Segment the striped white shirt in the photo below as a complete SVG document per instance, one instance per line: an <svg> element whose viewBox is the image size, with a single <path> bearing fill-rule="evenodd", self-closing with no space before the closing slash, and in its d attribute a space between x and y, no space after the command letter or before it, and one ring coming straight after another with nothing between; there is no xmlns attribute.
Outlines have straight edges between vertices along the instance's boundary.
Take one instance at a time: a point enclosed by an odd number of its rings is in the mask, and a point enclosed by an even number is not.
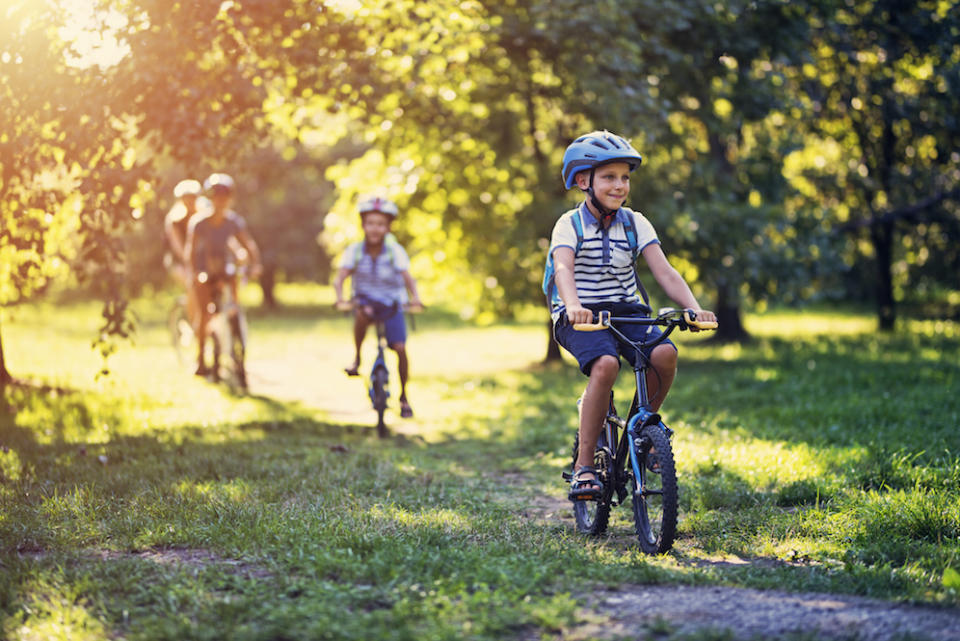
<svg viewBox="0 0 960 641"><path fill-rule="evenodd" d="M406 285L403 278L403 273L409 270L409 257L401 245L394 241L386 240L381 251L375 260L366 250L365 243L361 241L348 246L341 259L340 267L350 270L354 296L361 296L388 305L398 302L402 304L407 302Z"/></svg>
<svg viewBox="0 0 960 641"><path fill-rule="evenodd" d="M652 224L640 213L625 207L620 208L607 230L594 217L583 202L580 207L564 213L555 224L551 237L550 254L558 247L569 247L576 252L577 236L571 217L580 215L583 231L583 241L579 252L574 257L574 276L580 303L631 302L640 302L634 263L624 224L625 217L634 216L638 247L640 251L650 244L659 242ZM552 304L552 315L555 321L565 307L555 292Z"/></svg>

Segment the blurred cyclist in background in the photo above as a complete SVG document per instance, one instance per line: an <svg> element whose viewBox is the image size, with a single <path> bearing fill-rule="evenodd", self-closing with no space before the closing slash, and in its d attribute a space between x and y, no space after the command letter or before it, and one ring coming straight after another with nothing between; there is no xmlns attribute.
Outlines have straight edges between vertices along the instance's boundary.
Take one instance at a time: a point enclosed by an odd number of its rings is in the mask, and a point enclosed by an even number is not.
<svg viewBox="0 0 960 641"><path fill-rule="evenodd" d="M211 202L211 211L192 218L189 224L185 252L188 258L191 276L197 298L199 317L197 330L198 354L197 375L204 376L210 373L204 362L204 353L208 330L208 324L214 310L213 299L217 283L223 281L230 287L233 302L237 303L237 261L249 264L251 277L257 278L261 271L260 253L256 243L248 231L244 219L231 208L235 191L235 182L229 175L222 173L212 173L206 180L203 187Z"/></svg>
<svg viewBox="0 0 960 641"><path fill-rule="evenodd" d="M179 182L172 191L177 200L164 218L164 231L170 250L164 257L164 264L167 269L185 289L187 317L196 332L197 314L196 298L191 278L186 246L189 222L194 215L209 208L209 202L201 196L202 190L201 184L197 180L187 179Z"/></svg>

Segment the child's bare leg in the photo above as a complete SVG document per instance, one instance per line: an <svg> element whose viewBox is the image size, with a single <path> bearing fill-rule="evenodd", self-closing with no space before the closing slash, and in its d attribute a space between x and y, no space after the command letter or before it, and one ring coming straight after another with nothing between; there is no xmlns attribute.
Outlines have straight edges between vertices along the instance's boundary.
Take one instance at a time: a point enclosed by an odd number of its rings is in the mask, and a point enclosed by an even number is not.
<svg viewBox="0 0 960 641"><path fill-rule="evenodd" d="M651 354L651 360L652 368L646 372L646 379L651 410L656 411L660 408L675 378L677 365L677 350L670 345L662 344L654 348Z"/></svg>
<svg viewBox="0 0 960 641"><path fill-rule="evenodd" d="M581 405L579 433L579 452L575 469L585 466L594 466L594 453L604 419L608 409L610 394L619 372L619 363L617 357L605 355L596 359L592 366L589 381Z"/></svg>
<svg viewBox="0 0 960 641"><path fill-rule="evenodd" d="M210 294L208 288L202 285L197 285L194 289L197 306L197 319L196 334L198 347L197 366L196 374L204 375L208 372L205 364L204 355L208 333L209 322L212 315L209 310Z"/></svg>
<svg viewBox="0 0 960 641"><path fill-rule="evenodd" d="M406 384L408 377L408 372L409 368L408 357L405 348L405 343L396 343L389 346L396 352L398 359L398 367L401 389L401 393L399 399L402 402L406 402Z"/></svg>
<svg viewBox="0 0 960 641"><path fill-rule="evenodd" d="M237 313L237 307L239 304L238 283L238 279L234 276L229 280L231 291L232 301L235 307L231 311L232 315Z"/></svg>
<svg viewBox="0 0 960 641"><path fill-rule="evenodd" d="M195 334L198 332L199 312L198 308L199 306L197 295L195 288L188 282L186 289L186 310L187 318Z"/></svg>
<svg viewBox="0 0 960 641"><path fill-rule="evenodd" d="M362 312L358 312L354 318L354 326L353 330L355 345L355 358L352 365L344 369L349 376L357 376L361 358L361 349L370 321Z"/></svg>
<svg viewBox="0 0 960 641"><path fill-rule="evenodd" d="M413 413L406 396L406 385L408 378L409 362L405 347L405 343L396 343L389 346L397 353L398 359L398 368L401 388L401 392L398 400L401 408L401 416L407 418L412 417Z"/></svg>

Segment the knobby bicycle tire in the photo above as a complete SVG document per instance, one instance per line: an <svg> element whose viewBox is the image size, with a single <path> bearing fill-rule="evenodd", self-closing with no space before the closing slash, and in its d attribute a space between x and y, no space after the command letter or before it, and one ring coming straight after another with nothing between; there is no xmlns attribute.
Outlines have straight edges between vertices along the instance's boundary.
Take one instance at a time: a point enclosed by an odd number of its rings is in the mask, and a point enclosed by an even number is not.
<svg viewBox="0 0 960 641"><path fill-rule="evenodd" d="M385 367L375 367L371 375L371 387L370 394L374 409L377 411L378 417L377 429L379 437L384 437L388 434L383 417L387 405L387 395L388 373Z"/></svg>
<svg viewBox="0 0 960 641"><path fill-rule="evenodd" d="M678 489L675 464L670 441L663 429L658 425L648 425L641 430L640 438L635 441L641 475L641 479L633 479L633 508L636 532L641 549L647 554L662 554L671 549L676 534L678 511ZM647 466L647 460L650 456L651 447L655 449L659 472L651 472Z"/></svg>
<svg viewBox="0 0 960 641"><path fill-rule="evenodd" d="M599 479L603 485L603 491L600 498L596 500L580 500L572 502L577 531L586 534L597 536L602 534L606 531L609 519L613 489L612 485L614 481L613 464L609 449L605 447L605 433L601 430L594 458L594 466L597 471ZM575 472L579 449L579 434L575 434L573 447L571 472Z"/></svg>

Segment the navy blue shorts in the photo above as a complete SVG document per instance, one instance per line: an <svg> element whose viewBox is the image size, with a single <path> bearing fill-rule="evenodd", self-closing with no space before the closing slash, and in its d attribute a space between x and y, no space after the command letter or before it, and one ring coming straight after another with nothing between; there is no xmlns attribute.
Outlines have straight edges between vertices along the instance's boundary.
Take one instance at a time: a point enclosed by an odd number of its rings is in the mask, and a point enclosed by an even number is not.
<svg viewBox="0 0 960 641"><path fill-rule="evenodd" d="M407 334L405 319L402 306L385 305L382 303L361 297L357 297L357 304L362 305L369 305L373 307L374 313L374 321L384 321L385 333L388 345L392 346L396 344L406 342Z"/></svg>
<svg viewBox="0 0 960 641"><path fill-rule="evenodd" d="M566 320L566 316L562 314L555 327L555 337L559 344L575 357L583 373L589 376L594 361L601 356L608 355L618 358L622 355L633 366L636 352L631 348L625 348L610 331L598 331L590 332L576 331ZM584 307L594 311L607 310L614 316L630 316L644 318L649 316L646 309L635 304L623 303L605 303L601 304L585 304ZM629 338L635 341L655 339L662 334L660 327L624 324L617 328ZM673 342L666 338L662 343L677 349ZM653 348L645 348L643 353L649 358Z"/></svg>

